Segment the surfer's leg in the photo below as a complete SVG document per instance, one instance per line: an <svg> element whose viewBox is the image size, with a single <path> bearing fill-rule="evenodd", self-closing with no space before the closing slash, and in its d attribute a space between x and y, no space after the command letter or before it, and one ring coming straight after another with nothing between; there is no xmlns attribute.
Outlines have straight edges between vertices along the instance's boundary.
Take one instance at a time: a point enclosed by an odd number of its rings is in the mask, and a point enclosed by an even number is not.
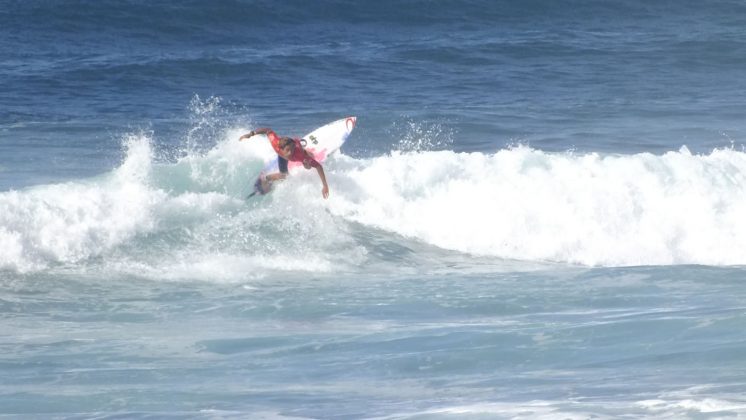
<svg viewBox="0 0 746 420"><path fill-rule="evenodd" d="M282 157L278 156L278 164L280 172L278 173L269 174L265 176L266 181L271 182L284 179L287 177L288 171L288 161Z"/></svg>
<svg viewBox="0 0 746 420"><path fill-rule="evenodd" d="M255 191L264 194L268 193L272 188L272 184L276 181L286 179L288 170L287 168L288 164L287 160L283 158L278 156L278 165L280 170L281 171L277 173L267 174L258 178L255 184Z"/></svg>
<svg viewBox="0 0 746 420"><path fill-rule="evenodd" d="M285 179L288 175L285 173L273 173L265 176L264 180L270 183L276 181Z"/></svg>

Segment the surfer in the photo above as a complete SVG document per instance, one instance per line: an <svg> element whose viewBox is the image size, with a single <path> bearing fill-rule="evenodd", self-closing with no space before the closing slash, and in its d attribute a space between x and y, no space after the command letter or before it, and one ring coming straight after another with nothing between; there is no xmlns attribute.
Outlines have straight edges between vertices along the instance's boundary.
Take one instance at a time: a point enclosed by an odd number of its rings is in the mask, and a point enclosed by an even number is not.
<svg viewBox="0 0 746 420"><path fill-rule="evenodd" d="M262 193L269 191L272 182L286 178L288 173L288 161L294 161L301 162L306 169L316 168L323 186L322 191L322 196L328 199L329 191L324 171L322 165L315 160L312 155L305 150L302 146L301 140L288 137L280 137L271 128L259 128L241 136L238 141L242 141L258 134L265 134L268 138L273 148L278 155L278 164L280 172L266 175L264 178L259 180Z"/></svg>

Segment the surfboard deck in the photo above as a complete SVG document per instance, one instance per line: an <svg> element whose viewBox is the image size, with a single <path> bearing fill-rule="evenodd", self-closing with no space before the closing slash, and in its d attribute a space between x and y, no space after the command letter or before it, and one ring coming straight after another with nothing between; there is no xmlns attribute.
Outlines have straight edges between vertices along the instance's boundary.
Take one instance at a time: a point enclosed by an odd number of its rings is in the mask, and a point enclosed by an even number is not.
<svg viewBox="0 0 746 420"><path fill-rule="evenodd" d="M318 163L323 163L328 156L336 152L345 142L356 125L356 116L351 116L346 118L340 119L327 124L309 133L302 137L305 142L304 149L310 153ZM267 160L264 167L257 177L254 183L254 190L248 197L258 194L263 195L272 191L272 182L264 180L268 174L279 172L279 168L278 157L276 156ZM288 174L291 175L304 167L302 162L296 162L290 161L288 164Z"/></svg>

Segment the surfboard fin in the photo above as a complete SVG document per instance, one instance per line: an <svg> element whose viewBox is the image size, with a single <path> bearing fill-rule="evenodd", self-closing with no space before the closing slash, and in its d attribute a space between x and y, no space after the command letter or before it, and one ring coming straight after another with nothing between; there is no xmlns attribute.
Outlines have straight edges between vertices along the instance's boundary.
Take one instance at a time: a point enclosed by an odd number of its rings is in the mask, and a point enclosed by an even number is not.
<svg viewBox="0 0 746 420"><path fill-rule="evenodd" d="M247 199L251 198L256 195L258 194L263 195L267 194L271 188L271 184L268 184L266 190L264 187L263 182L263 178L267 179L266 178L264 174L260 174L260 175L257 179L254 184L254 191L250 194L247 197Z"/></svg>

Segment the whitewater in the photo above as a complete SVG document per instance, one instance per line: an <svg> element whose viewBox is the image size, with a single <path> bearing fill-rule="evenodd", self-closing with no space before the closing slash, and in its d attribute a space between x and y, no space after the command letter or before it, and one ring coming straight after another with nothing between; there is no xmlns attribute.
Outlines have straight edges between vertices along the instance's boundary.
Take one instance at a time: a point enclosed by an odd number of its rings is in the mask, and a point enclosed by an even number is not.
<svg viewBox="0 0 746 420"><path fill-rule="evenodd" d="M497 259L607 267L680 264L735 265L746 264L746 153L732 149L717 149L708 154L694 155L687 148L662 154L547 153L520 145L492 153L439 151L394 152L380 157L355 159L339 152L326 166L335 197L327 201L318 200L318 188L311 173L293 177L267 198L246 200L247 186L271 151L264 142L239 143L236 139L246 129L234 129L207 152L189 151L173 162L158 158L148 134L132 134L123 139L123 162L110 172L88 179L0 193L0 244L5 251L0 258L0 267L28 273L58 266L78 265L85 268L102 264L117 271L132 265L159 273L190 272L200 266L217 266L229 260L235 272L222 275L236 279L247 271L257 273L269 269L311 271L352 270L374 258L355 229L380 232L444 250ZM297 257L278 265L271 255L283 247Z"/></svg>

